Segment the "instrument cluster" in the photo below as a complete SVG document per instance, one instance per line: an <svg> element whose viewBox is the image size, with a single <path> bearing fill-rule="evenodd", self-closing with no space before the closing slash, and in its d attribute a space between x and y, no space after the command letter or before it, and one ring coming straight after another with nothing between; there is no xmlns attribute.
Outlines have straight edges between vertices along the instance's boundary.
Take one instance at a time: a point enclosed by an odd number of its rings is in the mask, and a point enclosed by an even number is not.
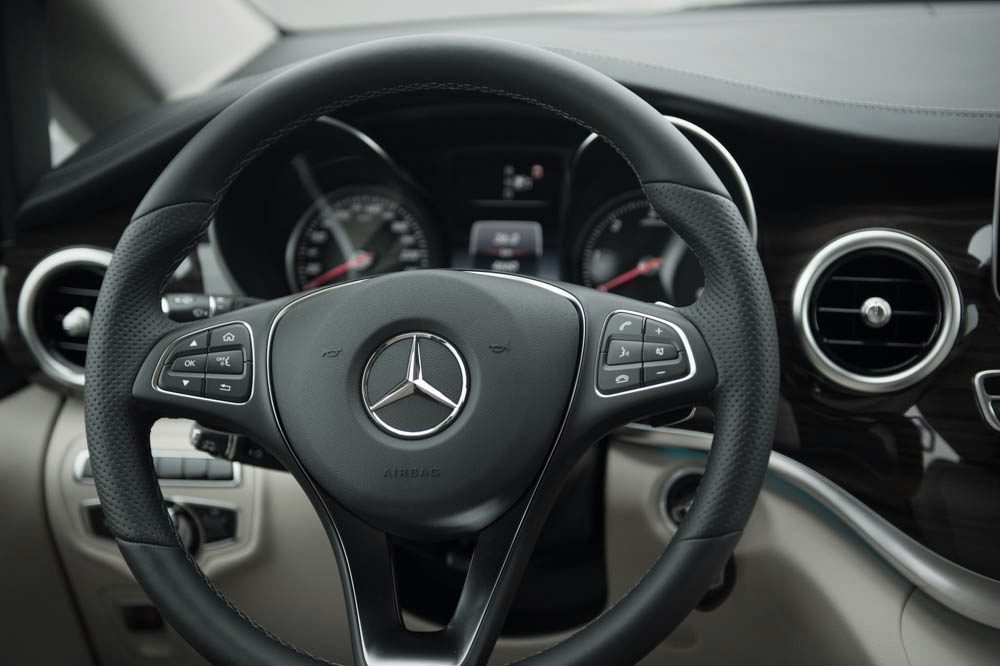
<svg viewBox="0 0 1000 666"><path fill-rule="evenodd" d="M704 281L696 259L651 208L628 165L603 141L560 119L513 114L509 117L458 113L448 122L423 127L419 118L407 124L372 121L361 126L323 117L264 154L235 185L220 209L211 232L217 253L233 281L248 295L266 298L318 288L381 273L441 267L494 270L573 282L643 300L682 305L695 301ZM717 168L753 228L754 211L745 179L731 156L704 130L678 120L679 125Z"/></svg>

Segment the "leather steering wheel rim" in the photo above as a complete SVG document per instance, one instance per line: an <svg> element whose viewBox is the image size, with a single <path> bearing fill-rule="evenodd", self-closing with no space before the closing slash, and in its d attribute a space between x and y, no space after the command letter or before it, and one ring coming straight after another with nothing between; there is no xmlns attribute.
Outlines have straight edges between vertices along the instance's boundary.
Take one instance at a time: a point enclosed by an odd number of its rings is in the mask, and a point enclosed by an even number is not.
<svg viewBox="0 0 1000 666"><path fill-rule="evenodd" d="M170 275L207 229L226 191L248 164L284 136L318 117L354 104L392 94L430 90L474 91L502 96L544 108L599 134L631 165L655 211L694 251L706 274L706 288L695 305L675 311L697 329L711 351L717 378L708 396L715 415L715 438L704 476L691 509L664 553L626 597L563 643L524 660L534 665L631 663L647 653L686 617L734 549L762 486L774 431L778 401L778 350L770 294L758 256L743 219L714 172L687 140L644 100L612 80L579 63L544 50L494 39L448 36L424 36L382 40L344 49L309 61L274 77L227 108L198 133L164 170L138 208L117 247L100 294L89 343L85 397L87 434L95 481L107 522L136 578L173 627L212 663L253 664L325 663L282 642L248 619L216 590L181 546L166 514L150 456L148 430L159 415L136 400L136 388L159 342L179 329L159 311L159 298ZM500 628L496 625L475 639L489 643L456 658L455 663L483 663ZM358 629L352 625L357 663L378 663L377 657L358 647Z"/></svg>

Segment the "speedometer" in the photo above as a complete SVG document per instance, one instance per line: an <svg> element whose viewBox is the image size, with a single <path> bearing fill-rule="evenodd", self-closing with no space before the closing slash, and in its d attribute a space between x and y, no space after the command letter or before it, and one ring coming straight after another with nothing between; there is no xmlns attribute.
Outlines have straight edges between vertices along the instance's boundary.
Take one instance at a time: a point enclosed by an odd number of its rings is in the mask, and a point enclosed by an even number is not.
<svg viewBox="0 0 1000 666"><path fill-rule="evenodd" d="M705 281L699 264L683 242L658 216L641 193L631 193L613 201L598 211L585 229L579 254L578 274L581 283L599 291L607 291L648 302L663 301L676 305L686 305L694 302Z"/></svg>
<svg viewBox="0 0 1000 666"><path fill-rule="evenodd" d="M292 291L300 291L380 273L427 268L437 265L438 257L423 209L391 189L378 187L363 187L337 190L322 197L307 210L295 226L289 241L287 253L287 274Z"/></svg>

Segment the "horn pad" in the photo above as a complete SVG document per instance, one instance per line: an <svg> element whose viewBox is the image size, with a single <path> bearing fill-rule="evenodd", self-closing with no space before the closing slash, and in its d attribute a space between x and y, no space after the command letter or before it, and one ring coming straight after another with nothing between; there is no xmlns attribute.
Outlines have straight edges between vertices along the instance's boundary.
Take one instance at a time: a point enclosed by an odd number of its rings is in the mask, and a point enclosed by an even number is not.
<svg viewBox="0 0 1000 666"><path fill-rule="evenodd" d="M267 362L276 412L291 448L318 485L341 504L383 531L410 538L442 537L481 529L506 511L536 477L561 427L578 371L582 324L580 311L568 294L543 283L498 275L429 270L394 274L307 294L284 308L273 324Z"/></svg>

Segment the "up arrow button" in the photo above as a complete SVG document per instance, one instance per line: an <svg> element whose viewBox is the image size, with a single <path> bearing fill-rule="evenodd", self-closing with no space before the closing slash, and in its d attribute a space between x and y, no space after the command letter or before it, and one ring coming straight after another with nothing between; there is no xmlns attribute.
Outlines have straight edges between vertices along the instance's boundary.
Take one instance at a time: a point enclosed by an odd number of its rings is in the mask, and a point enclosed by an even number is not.
<svg viewBox="0 0 1000 666"><path fill-rule="evenodd" d="M203 352L207 349L209 338L207 331L183 338L174 349L174 355L193 353L199 353Z"/></svg>

